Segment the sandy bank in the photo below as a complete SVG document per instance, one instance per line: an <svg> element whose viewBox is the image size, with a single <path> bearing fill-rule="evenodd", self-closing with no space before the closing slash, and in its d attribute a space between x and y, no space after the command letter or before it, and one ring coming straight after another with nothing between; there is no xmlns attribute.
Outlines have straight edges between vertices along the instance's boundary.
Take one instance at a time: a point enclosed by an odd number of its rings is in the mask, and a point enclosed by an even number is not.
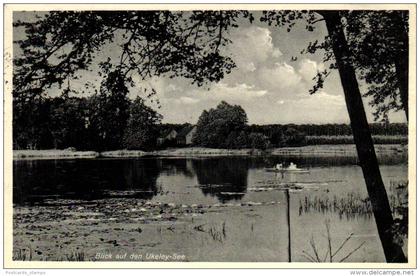
<svg viewBox="0 0 420 276"><path fill-rule="evenodd" d="M49 150L13 150L13 160L26 159L68 159L89 158L95 158L99 156L98 152L92 151L80 151L64 150L60 150L53 149Z"/></svg>
<svg viewBox="0 0 420 276"><path fill-rule="evenodd" d="M148 152L137 150L117 150L115 151L108 151L99 153L99 156L102 157L108 157L112 158L119 157L141 157L149 154L148 153Z"/></svg>
<svg viewBox="0 0 420 276"><path fill-rule="evenodd" d="M68 159L105 157L110 158L154 156L171 157L200 157L223 156L239 156L262 155L266 154L270 155L299 156L357 156L355 145L313 145L315 146L294 147L290 147L270 149L265 151L249 149L216 149L197 147L168 149L148 152L142 151L122 150L101 152L87 151L53 150L17 150L13 151L13 160L28 159ZM376 145L375 149L378 156L397 155L407 155L409 147L401 145Z"/></svg>
<svg viewBox="0 0 420 276"><path fill-rule="evenodd" d="M215 156L239 156L256 155L260 155L264 153L264 152L260 150L246 149L217 149L198 147L192 147L188 148L178 148L162 150L150 152L150 155L157 156Z"/></svg>

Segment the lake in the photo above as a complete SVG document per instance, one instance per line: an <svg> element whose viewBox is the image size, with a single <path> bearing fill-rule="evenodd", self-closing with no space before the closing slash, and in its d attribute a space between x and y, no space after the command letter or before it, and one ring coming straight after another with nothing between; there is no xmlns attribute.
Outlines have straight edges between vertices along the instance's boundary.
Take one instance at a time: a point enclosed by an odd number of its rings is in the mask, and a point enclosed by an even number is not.
<svg viewBox="0 0 420 276"><path fill-rule="evenodd" d="M314 157L310 158L265 156L260 157L165 158L105 159L45 160L24 160L14 161L13 175L14 229L14 258L31 260L166 261L247 261L287 262L289 257L288 231L290 227L291 262L327 261L328 239L336 253L331 260L335 262L385 262L374 219L371 213L363 176L355 158L345 157ZM380 160L380 168L385 185L391 195L390 184L406 182L408 175L406 157L391 156ZM276 173L265 170L281 162L287 163L294 162L298 167L308 169L309 173ZM287 193L283 185L290 187L290 226L287 222Z"/></svg>

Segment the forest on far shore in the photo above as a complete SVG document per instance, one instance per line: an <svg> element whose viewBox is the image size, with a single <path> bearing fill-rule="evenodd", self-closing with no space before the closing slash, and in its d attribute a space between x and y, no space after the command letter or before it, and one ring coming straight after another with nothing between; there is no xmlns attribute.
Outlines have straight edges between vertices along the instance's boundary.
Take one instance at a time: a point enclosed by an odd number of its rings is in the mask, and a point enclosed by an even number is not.
<svg viewBox="0 0 420 276"><path fill-rule="evenodd" d="M103 92L87 98L70 97L44 98L35 108L30 111L31 116L27 116L28 112L15 102L14 110L13 141L14 149L60 149L73 148L79 150L93 150L97 151L123 149L150 150L172 147L198 146L212 148L225 148L232 149L251 148L262 149L278 147L326 144L353 144L353 138L350 124L293 124L249 125L246 113L241 106L229 104L223 101L216 107L209 110L204 110L195 126L197 127L190 144L178 144L176 140L158 144L158 139L164 139L170 131L183 132L180 130L193 126L189 124L165 124L161 122L163 117L156 111L146 105L144 100L139 97L134 100L129 99L125 94ZM369 127L375 143L380 144L407 144L407 123L372 123Z"/></svg>

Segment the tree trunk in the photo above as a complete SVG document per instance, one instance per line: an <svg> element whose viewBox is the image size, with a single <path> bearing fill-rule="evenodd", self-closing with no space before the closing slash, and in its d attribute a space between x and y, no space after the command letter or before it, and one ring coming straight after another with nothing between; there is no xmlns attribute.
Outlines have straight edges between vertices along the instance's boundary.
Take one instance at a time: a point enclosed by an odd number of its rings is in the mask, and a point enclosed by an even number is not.
<svg viewBox="0 0 420 276"><path fill-rule="evenodd" d="M398 82L401 100L406 117L408 123L409 118L408 109L408 89L409 75L408 70L409 62L408 39L408 33L403 30L402 39L403 44L402 48L404 49L401 53L399 57L395 62L395 66Z"/></svg>
<svg viewBox="0 0 420 276"><path fill-rule="evenodd" d="M340 16L338 11L318 11L324 17L329 35L332 41L332 46L344 92L346 104L350 119L352 130L360 164L365 180L378 230L379 235L387 262L408 262L400 246L394 242L392 230L393 219L386 191L381 176L367 119L354 68L348 61L349 53L347 42L344 34Z"/></svg>
<svg viewBox="0 0 420 276"><path fill-rule="evenodd" d="M400 94L401 100L406 117L408 123L409 119L408 110L408 54L407 52L407 56L402 58L402 59L395 62L396 71L397 75Z"/></svg>

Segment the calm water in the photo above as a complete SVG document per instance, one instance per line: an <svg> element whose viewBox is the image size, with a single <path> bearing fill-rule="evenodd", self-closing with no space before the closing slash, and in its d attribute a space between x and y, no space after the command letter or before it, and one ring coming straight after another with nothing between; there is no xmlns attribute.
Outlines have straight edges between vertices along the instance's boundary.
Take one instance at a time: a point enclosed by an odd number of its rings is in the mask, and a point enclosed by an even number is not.
<svg viewBox="0 0 420 276"><path fill-rule="evenodd" d="M345 199L351 196L366 198L367 194L361 170L354 158L293 158L271 157L219 157L215 158L158 158L112 159L46 160L14 161L14 199L15 207L46 206L60 199L95 200L113 198L147 200L154 202L191 205L196 204L213 205L221 204L256 203L251 207L222 208L216 212L208 212L190 221L183 221L177 233L180 222L165 236L156 237L156 232L143 231L148 240L156 240L156 251L169 253L176 251L187 255L188 260L221 261L287 261L287 235L285 190L275 189L279 183L297 183L303 185L304 189L291 192L290 199L292 243L292 261L307 261L305 254L314 255L310 240L314 242L322 255L326 252L326 221L330 221L333 246L337 247L353 232L353 238L334 260L338 261L358 245L364 243L362 247L345 261L383 262L384 258L373 217L365 214L344 217L333 211L301 210L305 201L317 199ZM381 173L387 189L391 181L407 181L407 166L404 160L392 158L381 161ZM309 174L288 174L282 175L264 170L280 162L294 162L300 167L309 169ZM198 225L205 225L223 229L224 236L223 243L201 231L191 230ZM84 243L88 255L102 246L92 242L92 251L86 245L91 241L87 239ZM14 246L20 246L25 241L17 238ZM267 207L266 202L278 202ZM140 250L127 245L128 250ZM42 238L37 246L43 246Z"/></svg>

